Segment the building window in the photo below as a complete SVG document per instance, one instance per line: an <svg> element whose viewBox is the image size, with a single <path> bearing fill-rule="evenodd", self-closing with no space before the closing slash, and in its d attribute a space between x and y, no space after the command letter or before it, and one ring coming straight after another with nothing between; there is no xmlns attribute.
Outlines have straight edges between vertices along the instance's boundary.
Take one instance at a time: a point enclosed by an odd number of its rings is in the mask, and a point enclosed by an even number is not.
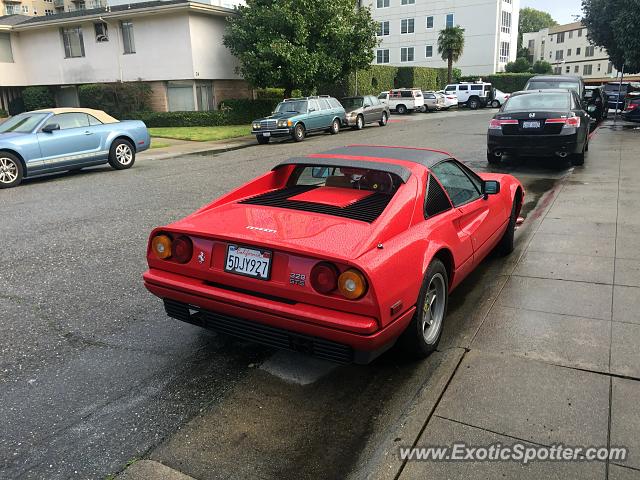
<svg viewBox="0 0 640 480"><path fill-rule="evenodd" d="M406 5L415 4L415 0L401 0L401 5Z"/></svg>
<svg viewBox="0 0 640 480"><path fill-rule="evenodd" d="M213 83L209 82L196 83L196 89L197 107L198 111L209 111L214 110L214 101L212 84Z"/></svg>
<svg viewBox="0 0 640 480"><path fill-rule="evenodd" d="M501 32L509 34L511 29L511 16L512 16L511 12L502 11L502 15Z"/></svg>
<svg viewBox="0 0 640 480"><path fill-rule="evenodd" d="M95 36L96 42L107 42L109 41L108 32L108 27L106 23L102 22L98 23L95 23L94 26Z"/></svg>
<svg viewBox="0 0 640 480"><path fill-rule="evenodd" d="M535 47L535 41L532 39L531 38L528 42L528 51L529 49L530 53L533 53L533 51Z"/></svg>
<svg viewBox="0 0 640 480"><path fill-rule="evenodd" d="M578 31L578 37L582 37L583 35L583 30L581 29L579 30Z"/></svg>
<svg viewBox="0 0 640 480"><path fill-rule="evenodd" d="M613 65L610 61L608 64L607 70L607 74L611 74L613 70Z"/></svg>
<svg viewBox="0 0 640 480"><path fill-rule="evenodd" d="M571 56L572 50L573 49L567 49L567 57Z"/></svg>
<svg viewBox="0 0 640 480"><path fill-rule="evenodd" d="M425 53L425 57L428 58L432 58L433 56L433 46L431 45L426 45Z"/></svg>
<svg viewBox="0 0 640 480"><path fill-rule="evenodd" d="M452 13L446 15L446 28L449 28L454 26L454 14Z"/></svg>
<svg viewBox="0 0 640 480"><path fill-rule="evenodd" d="M167 85L167 95L169 111L194 111L195 109L194 93L193 82L189 81L170 81Z"/></svg>
<svg viewBox="0 0 640 480"><path fill-rule="evenodd" d="M554 67L554 74L558 75L562 73L561 67Z"/></svg>
<svg viewBox="0 0 640 480"><path fill-rule="evenodd" d="M569 39L572 39L573 37L573 30L571 31L569 31L568 34Z"/></svg>
<svg viewBox="0 0 640 480"><path fill-rule="evenodd" d="M22 13L24 13L28 14L29 12L29 6L27 5L22 5Z"/></svg>
<svg viewBox="0 0 640 480"><path fill-rule="evenodd" d="M379 64L385 64L390 62L389 49L378 49L376 52L376 63Z"/></svg>
<svg viewBox="0 0 640 480"><path fill-rule="evenodd" d="M566 66L566 73L570 73L571 68L570 66Z"/></svg>
<svg viewBox="0 0 640 480"><path fill-rule="evenodd" d="M562 50L557 50L555 53L555 60L562 60L564 57L564 51Z"/></svg>
<svg viewBox="0 0 640 480"><path fill-rule="evenodd" d="M133 27L133 23L130 20L120 21L121 31L122 31L123 47L123 54L132 54L136 53L135 47Z"/></svg>
<svg viewBox="0 0 640 480"><path fill-rule="evenodd" d="M401 62L413 62L414 60L414 47L402 47L401 50Z"/></svg>
<svg viewBox="0 0 640 480"><path fill-rule="evenodd" d="M588 64L583 66L583 75L591 75L592 73L592 65Z"/></svg>
<svg viewBox="0 0 640 480"><path fill-rule="evenodd" d="M377 5L376 3L377 8L388 8L390 5L390 0L377 0Z"/></svg>
<svg viewBox="0 0 640 480"><path fill-rule="evenodd" d="M55 15L54 14L55 12L53 10L49 9L45 9L44 12L45 16Z"/></svg>
<svg viewBox="0 0 640 480"><path fill-rule="evenodd" d="M565 33L563 32L559 33L558 32L556 42L559 43L563 43L565 39Z"/></svg>
<svg viewBox="0 0 640 480"><path fill-rule="evenodd" d="M574 68L574 73L579 73L579 67L577 64Z"/></svg>
<svg viewBox="0 0 640 480"><path fill-rule="evenodd" d="M506 63L509 61L510 53L510 43L508 42L500 42L500 56L499 61L502 63Z"/></svg>
<svg viewBox="0 0 640 480"><path fill-rule="evenodd" d="M415 32L415 23L414 19L402 19L401 22L401 34L410 34Z"/></svg>
<svg viewBox="0 0 640 480"><path fill-rule="evenodd" d="M599 62L597 65L597 71L600 72L601 70L601 65Z"/></svg>
<svg viewBox="0 0 640 480"><path fill-rule="evenodd" d="M433 29L434 27L434 17L432 16L427 16L426 19L426 28L429 29Z"/></svg>
<svg viewBox="0 0 640 480"><path fill-rule="evenodd" d="M65 54L65 58L76 58L85 56L83 37L81 27L71 27L67 28L61 28L60 30L63 41Z"/></svg>
<svg viewBox="0 0 640 480"><path fill-rule="evenodd" d="M2 32L0 35L0 63L13 63L14 61L12 53L11 40L10 34Z"/></svg>
<svg viewBox="0 0 640 480"><path fill-rule="evenodd" d="M377 35L380 36L387 36L390 34L389 25L390 21L380 21L378 25L378 30Z"/></svg>
<svg viewBox="0 0 640 480"><path fill-rule="evenodd" d="M587 46L589 47L585 47L585 57L593 57L594 55L594 50L595 50L594 46Z"/></svg>
<svg viewBox="0 0 640 480"><path fill-rule="evenodd" d="M578 47L576 49L576 55L580 55L581 53L581 49L582 48Z"/></svg>

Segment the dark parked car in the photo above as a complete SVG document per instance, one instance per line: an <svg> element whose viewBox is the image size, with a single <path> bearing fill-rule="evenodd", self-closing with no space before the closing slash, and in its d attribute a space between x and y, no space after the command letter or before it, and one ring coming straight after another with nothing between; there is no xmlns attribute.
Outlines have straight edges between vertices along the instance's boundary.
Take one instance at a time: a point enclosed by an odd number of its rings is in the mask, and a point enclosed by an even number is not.
<svg viewBox="0 0 640 480"><path fill-rule="evenodd" d="M513 154L533 156L546 155L556 155L561 158L569 157L573 165L580 165L584 163L584 157L588 147L590 118L583 108L577 93L571 90L551 89L547 90L523 91L514 93L489 123L487 159L489 163L498 163L503 154Z"/></svg>
<svg viewBox="0 0 640 480"><path fill-rule="evenodd" d="M626 97L634 92L640 92L640 83L636 82L610 82L604 86L605 93L608 99L608 107L611 109L615 109L622 110L625 105L625 101Z"/></svg>
<svg viewBox="0 0 640 480"><path fill-rule="evenodd" d="M584 96L585 86L581 77L568 75L539 75L531 78L527 83L524 90L558 89L567 89L574 90L578 95L581 100Z"/></svg>
<svg viewBox="0 0 640 480"><path fill-rule="evenodd" d="M598 122L600 122L608 117L608 109L607 100L603 88L598 86L586 86L584 94L584 103L590 116Z"/></svg>
<svg viewBox="0 0 640 480"><path fill-rule="evenodd" d="M632 94L627 99L627 103L625 108L622 114L623 119L630 121L640 122L640 94L636 95Z"/></svg>
<svg viewBox="0 0 640 480"><path fill-rule="evenodd" d="M366 123L377 123L381 126L385 126L390 116L389 106L376 96L367 95L365 96L358 96L348 97L341 99L341 103L345 109L347 125L359 130L363 128Z"/></svg>

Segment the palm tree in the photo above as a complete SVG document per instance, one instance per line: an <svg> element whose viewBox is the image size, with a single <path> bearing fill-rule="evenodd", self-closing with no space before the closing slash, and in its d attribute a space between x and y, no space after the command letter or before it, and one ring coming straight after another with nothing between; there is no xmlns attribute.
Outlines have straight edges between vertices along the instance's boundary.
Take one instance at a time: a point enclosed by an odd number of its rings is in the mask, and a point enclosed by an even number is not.
<svg viewBox="0 0 640 480"><path fill-rule="evenodd" d="M452 26L444 29L439 32L438 43L438 52L443 60L447 60L448 64L448 83L452 83L452 77L453 63L458 61L463 52L464 46L464 35L465 29L459 26Z"/></svg>

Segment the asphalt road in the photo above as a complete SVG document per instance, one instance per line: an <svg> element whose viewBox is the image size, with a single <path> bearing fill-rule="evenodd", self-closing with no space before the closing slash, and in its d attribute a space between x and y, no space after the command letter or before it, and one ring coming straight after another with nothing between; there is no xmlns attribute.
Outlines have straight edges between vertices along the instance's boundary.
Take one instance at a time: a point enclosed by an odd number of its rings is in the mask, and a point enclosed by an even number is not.
<svg viewBox="0 0 640 480"><path fill-rule="evenodd" d="M353 143L419 146L449 150L476 170L486 170L485 137L489 111L396 116L387 127L370 126L361 132L345 131L336 136L317 135L300 144L282 142L214 155L195 155L172 159L139 161L131 170L119 172L105 167L25 181L21 187L0 192L1 240L0 277L0 478L32 478L36 479L101 478L121 470L129 460L148 455L198 478L281 478L340 477L353 470L359 452L384 426L387 413L398 409L437 364L409 362L392 351L368 367L335 367L280 354L262 347L226 339L167 318L160 301L146 292L141 283L148 232L155 226L174 221L286 158ZM473 299L481 297L499 260L491 259L451 297L452 315L441 348L464 347L473 325L465 323L473 308ZM538 201L567 171L553 163L516 162L498 167L519 177L528 191L525 215L534 215Z"/></svg>

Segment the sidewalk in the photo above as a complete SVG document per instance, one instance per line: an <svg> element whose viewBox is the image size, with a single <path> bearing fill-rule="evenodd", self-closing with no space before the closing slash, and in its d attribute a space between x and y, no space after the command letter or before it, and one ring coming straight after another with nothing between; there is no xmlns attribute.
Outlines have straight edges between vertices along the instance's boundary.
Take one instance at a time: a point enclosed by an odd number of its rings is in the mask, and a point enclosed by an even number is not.
<svg viewBox="0 0 640 480"><path fill-rule="evenodd" d="M540 478L640 479L640 342L640 216L640 163L639 158L640 132L632 130L613 130L606 126L597 131L584 167L576 168L555 199L484 320L436 409L416 443L417 447L447 445L458 442L487 447L492 444L512 445L517 442L541 446L623 446L629 448L629 457L624 464L539 462L524 466L517 463L479 462L412 462L405 464L399 479Z"/></svg>
<svg viewBox="0 0 640 480"><path fill-rule="evenodd" d="M157 137L152 137L152 146L154 141L161 143L170 143L171 145L159 148L152 148L136 155L138 160L158 160L190 154L206 152L222 152L237 149L256 144L255 136L247 136L226 140L206 142L189 141L172 139Z"/></svg>

